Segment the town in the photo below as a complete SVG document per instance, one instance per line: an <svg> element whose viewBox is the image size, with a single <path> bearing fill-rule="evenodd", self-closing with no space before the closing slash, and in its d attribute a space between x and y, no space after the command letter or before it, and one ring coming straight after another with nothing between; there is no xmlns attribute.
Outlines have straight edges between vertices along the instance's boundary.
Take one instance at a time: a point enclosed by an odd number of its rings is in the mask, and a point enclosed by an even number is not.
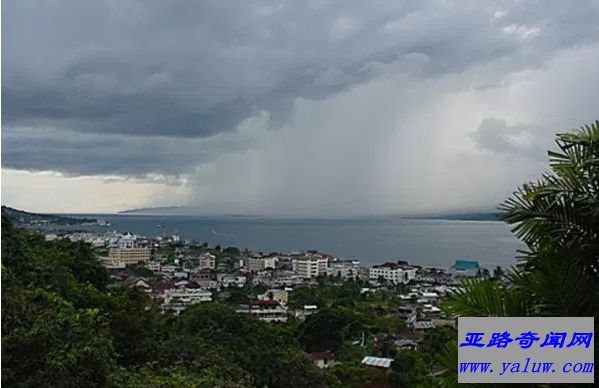
<svg viewBox="0 0 599 388"><path fill-rule="evenodd" d="M262 321L272 323L301 322L324 307L332 306L345 296L327 296L346 288L354 290L350 295L357 309L377 307L377 320L368 332L368 337L364 333L352 342L353 346L369 348L363 352L362 364L384 369L389 368L392 361L388 348L417 350L430 330L445 327L454 331L456 321L444 315L440 305L446 296L457 289L464 278L492 276L488 270L480 267L478 262L469 260L457 260L451 268L437 268L414 265L404 260L389 261L365 269L358 260L341 259L326 253L310 251L279 253L253 252L232 247L210 246L206 243L184 241L177 234L149 237L117 232L79 232L45 233L46 241L63 238L90 244L109 273L112 287L125 287L140 289L154 300L162 313L178 315L193 305L209 302L219 302L232 306L238 314L249 314ZM327 368L337 363L335 352L316 344L310 354L318 367ZM502 271L499 266L494 275Z"/></svg>

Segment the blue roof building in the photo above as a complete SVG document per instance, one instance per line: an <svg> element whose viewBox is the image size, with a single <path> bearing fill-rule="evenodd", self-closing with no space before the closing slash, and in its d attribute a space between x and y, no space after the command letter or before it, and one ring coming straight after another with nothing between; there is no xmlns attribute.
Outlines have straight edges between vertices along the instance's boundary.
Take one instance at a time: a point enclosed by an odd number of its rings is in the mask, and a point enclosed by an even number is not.
<svg viewBox="0 0 599 388"><path fill-rule="evenodd" d="M451 268L457 271L477 271L479 268L479 263L478 261L468 260L456 260L454 264Z"/></svg>

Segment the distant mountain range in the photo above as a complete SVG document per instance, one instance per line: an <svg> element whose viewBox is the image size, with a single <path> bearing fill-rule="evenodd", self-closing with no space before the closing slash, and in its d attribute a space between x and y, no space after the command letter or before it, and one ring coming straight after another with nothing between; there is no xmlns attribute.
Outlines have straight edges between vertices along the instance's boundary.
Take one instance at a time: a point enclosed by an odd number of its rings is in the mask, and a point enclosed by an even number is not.
<svg viewBox="0 0 599 388"><path fill-rule="evenodd" d="M186 206L165 206L163 207L151 207L132 209L121 211L120 210L119 214L149 215L199 215L204 213L200 209L196 207Z"/></svg>
<svg viewBox="0 0 599 388"><path fill-rule="evenodd" d="M499 221L499 213L495 211L447 211L449 212L430 213L424 214L400 215L378 216L368 216L374 218L381 217L385 218L390 217L417 219L428 219L476 221ZM197 207L187 206L166 206L164 207L152 207L132 209L119 212L119 214L144 215L166 216L170 215L179 216L187 215L191 216L208 215L204 210ZM217 216L234 217L262 217L261 215L235 214L220 214ZM350 217L340 217L343 218L352 218ZM281 218L272 216L272 218ZM209 215L215 216L214 213Z"/></svg>
<svg viewBox="0 0 599 388"><path fill-rule="evenodd" d="M500 221L500 213L496 212L468 212L466 213L444 213L432 215L412 216L404 218L423 219L455 220L472 221Z"/></svg>
<svg viewBox="0 0 599 388"><path fill-rule="evenodd" d="M21 225L73 225L96 224L100 221L92 218L69 217L50 214L42 214L29 212L2 205L1 209L3 214L7 215L12 219L14 223Z"/></svg>

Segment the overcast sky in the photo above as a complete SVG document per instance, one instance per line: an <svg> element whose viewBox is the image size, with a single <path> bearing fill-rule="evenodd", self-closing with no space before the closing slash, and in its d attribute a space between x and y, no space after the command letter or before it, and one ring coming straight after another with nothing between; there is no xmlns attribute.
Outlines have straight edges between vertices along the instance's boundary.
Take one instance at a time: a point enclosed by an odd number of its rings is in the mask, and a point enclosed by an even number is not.
<svg viewBox="0 0 599 388"><path fill-rule="evenodd" d="M2 202L19 208L51 212L109 212L148 206L188 205L200 208L203 213L247 213L308 216L326 216L422 212L470 208L491 208L506 197L520 184L536 177L547 167L546 150L552 146L553 133L569 130L599 118L599 1L292 1L213 1L111 0L92 2L77 0L43 1L2 1Z"/></svg>

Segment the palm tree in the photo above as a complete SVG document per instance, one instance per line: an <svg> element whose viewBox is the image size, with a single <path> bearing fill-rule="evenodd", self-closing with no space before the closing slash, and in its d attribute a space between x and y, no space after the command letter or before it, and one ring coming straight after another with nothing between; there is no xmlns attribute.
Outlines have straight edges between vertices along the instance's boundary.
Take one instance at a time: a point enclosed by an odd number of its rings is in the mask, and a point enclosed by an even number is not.
<svg viewBox="0 0 599 388"><path fill-rule="evenodd" d="M548 151L551 171L544 173L538 181L525 184L499 207L502 219L513 227L512 232L527 245L527 249L521 252L517 265L505 273L503 282L493 279L478 279L466 281L461 291L454 294L444 304L445 311L452 316L592 316L597 318L599 314L599 121L570 133L558 134L556 141L558 151ZM441 380L442 386L453 386L458 383L456 365L450 364L457 360L457 346L448 345L438 361L448 367Z"/></svg>

